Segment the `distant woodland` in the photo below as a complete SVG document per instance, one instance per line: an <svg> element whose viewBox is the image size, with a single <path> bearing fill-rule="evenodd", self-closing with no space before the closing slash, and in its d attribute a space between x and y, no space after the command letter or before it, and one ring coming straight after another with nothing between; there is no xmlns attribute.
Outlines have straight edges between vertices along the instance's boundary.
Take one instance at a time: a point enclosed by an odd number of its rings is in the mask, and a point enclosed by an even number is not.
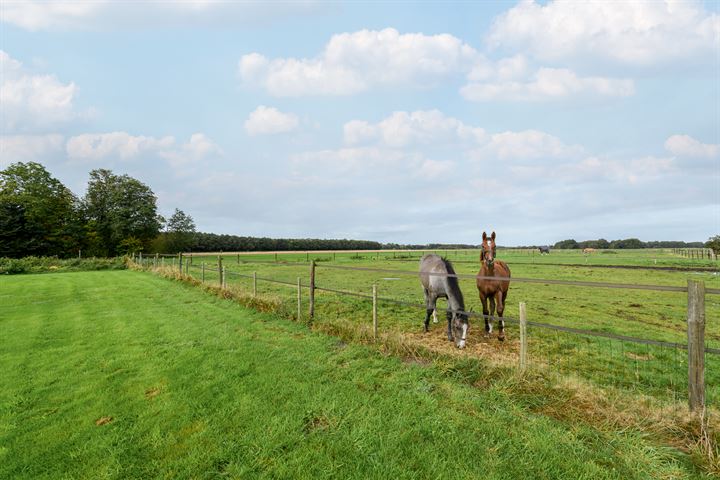
<svg viewBox="0 0 720 480"><path fill-rule="evenodd" d="M278 239L197 232L192 216L177 208L168 219L158 214L156 196L149 186L127 175L118 175L107 169L90 170L87 191L83 197L77 196L57 179L39 162L17 162L0 171L0 257L55 256L62 258L81 256L109 257L140 252L159 253L222 251L350 250L479 248L477 244L442 244L410 245L360 240L336 239ZM652 248L692 248L720 246L720 237L716 236L704 243L675 241L643 242L634 238L609 241L604 239L583 241L565 240L556 243L552 246L559 249L602 248L619 249Z"/></svg>

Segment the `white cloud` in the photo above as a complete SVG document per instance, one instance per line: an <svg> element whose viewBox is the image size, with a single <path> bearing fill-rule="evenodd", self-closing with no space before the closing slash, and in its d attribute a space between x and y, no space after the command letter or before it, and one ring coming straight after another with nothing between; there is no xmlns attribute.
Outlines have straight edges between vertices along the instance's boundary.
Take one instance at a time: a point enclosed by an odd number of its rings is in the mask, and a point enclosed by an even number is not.
<svg viewBox="0 0 720 480"><path fill-rule="evenodd" d="M393 147L403 147L413 144L448 143L465 142L475 143L481 141L485 136L485 132L482 128L469 126L458 119L446 116L438 110L409 112L399 111L393 112L390 116L375 124L357 120L350 121L344 125L344 139L347 144L357 144L378 141L385 145Z"/></svg>
<svg viewBox="0 0 720 480"><path fill-rule="evenodd" d="M276 19L289 17L315 12L324 7L321 3L312 1L284 2L281 9L272 2L253 1L231 2L224 0L199 0L132 2L120 2L108 0L76 1L68 0L24 0L0 2L0 21L32 31L45 30L102 30L122 28L144 28L196 26L223 26L232 27L254 25L271 22Z"/></svg>
<svg viewBox="0 0 720 480"><path fill-rule="evenodd" d="M64 136L57 134L50 134L46 135L20 135L0 136L0 168L4 164L25 161L34 161L44 163L48 155L53 155L62 152L64 144Z"/></svg>
<svg viewBox="0 0 720 480"><path fill-rule="evenodd" d="M579 2L572 0L555 0L542 5L531 0L525 0L496 18L486 39L491 48L526 52L541 60L576 60L586 58L600 58L631 65L649 65L711 54L720 46L720 15L704 11L701 3L694 1L647 1L615 2L605 1Z"/></svg>
<svg viewBox="0 0 720 480"><path fill-rule="evenodd" d="M190 140L179 147L175 149L164 149L157 154L166 160L175 168L191 166L207 158L223 155L222 149L203 133L196 133L191 135Z"/></svg>
<svg viewBox="0 0 720 480"><path fill-rule="evenodd" d="M65 84L59 81L55 75L34 75L27 72L19 61L12 58L5 52L0 49L0 103L2 107L1 123L4 131L33 131L45 129L72 120L78 116L73 104L77 91L76 85L72 82Z"/></svg>
<svg viewBox="0 0 720 480"><path fill-rule="evenodd" d="M281 112L276 108L259 105L250 115L243 125L249 135L253 135L274 134L292 131L298 127L299 123L298 117L293 114Z"/></svg>
<svg viewBox="0 0 720 480"><path fill-rule="evenodd" d="M71 160L87 161L104 160L131 160L150 155L165 159L174 168L183 168L193 166L207 158L223 153L219 146L203 133L194 133L187 142L178 146L174 137L168 136L160 138L145 136L135 136L119 131L115 132L96 134L84 134L72 137L67 141L66 148L67 157Z"/></svg>
<svg viewBox="0 0 720 480"><path fill-rule="evenodd" d="M140 136L133 136L125 132L114 132L98 134L84 134L72 137L68 141L66 147L67 154L70 159L87 160L96 160L111 157L116 157L124 160L134 158L144 153L161 151L173 147L175 142L174 138L170 136L159 138Z"/></svg>
<svg viewBox="0 0 720 480"><path fill-rule="evenodd" d="M398 86L424 86L431 85L456 74L469 71L480 57L477 51L450 34L426 35L419 33L400 34L396 29L388 28L380 31L362 30L357 32L334 35L317 58L308 59L284 58L271 60L257 53L245 54L239 62L238 74L245 84L262 86L273 96L329 95L350 95L375 87Z"/></svg>
<svg viewBox="0 0 720 480"><path fill-rule="evenodd" d="M527 130L518 132L504 132L491 135L488 142L473 152L473 156L480 159L496 158L502 160L523 160L576 158L584 152L583 147L576 145L566 145L558 137L536 130Z"/></svg>
<svg viewBox="0 0 720 480"><path fill-rule="evenodd" d="M465 85L461 90L463 97L471 101L486 101L499 100L522 101L539 101L556 100L585 95L595 95L609 97L625 97L634 94L634 82L630 79L618 79L599 77L579 77L569 69L546 68L540 68L530 79L518 81L507 80L521 74L525 70L517 69L503 71L501 66L493 81L480 83L476 82ZM487 78L494 76L485 69L481 74ZM481 75L476 71L469 78L477 78Z"/></svg>
<svg viewBox="0 0 720 480"><path fill-rule="evenodd" d="M422 163L417 171L416 175L422 178L431 180L443 177L453 171L456 166L456 163L451 161L437 161L428 159Z"/></svg>
<svg viewBox="0 0 720 480"><path fill-rule="evenodd" d="M716 144L705 144L688 135L673 135L666 140L664 145L667 151L680 157L688 157L711 158L716 157L720 155L720 145Z"/></svg>

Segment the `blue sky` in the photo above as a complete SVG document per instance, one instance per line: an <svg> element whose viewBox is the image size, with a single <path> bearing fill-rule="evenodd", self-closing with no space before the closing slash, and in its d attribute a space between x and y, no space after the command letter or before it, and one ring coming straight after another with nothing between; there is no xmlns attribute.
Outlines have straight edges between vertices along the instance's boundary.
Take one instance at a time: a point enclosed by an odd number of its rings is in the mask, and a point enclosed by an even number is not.
<svg viewBox="0 0 720 480"><path fill-rule="evenodd" d="M3 0L0 6L0 163L38 160L76 193L83 194L90 169L107 168L139 178L155 191L163 215L179 207L194 218L199 230L251 236L349 238L405 243L479 243L483 231L497 230L499 243L507 245L545 244L568 238L703 241L720 232L720 21L718 2L396 2L147 2L47 2Z"/></svg>

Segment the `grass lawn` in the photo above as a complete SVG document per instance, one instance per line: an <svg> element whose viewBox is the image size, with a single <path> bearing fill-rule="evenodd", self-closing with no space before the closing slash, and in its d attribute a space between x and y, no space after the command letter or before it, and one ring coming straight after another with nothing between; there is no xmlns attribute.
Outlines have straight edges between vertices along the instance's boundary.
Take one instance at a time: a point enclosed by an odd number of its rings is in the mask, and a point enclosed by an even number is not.
<svg viewBox="0 0 720 480"><path fill-rule="evenodd" d="M687 456L634 429L599 430L582 423L566 423L532 412L531 407L494 385L480 390L448 377L437 367L384 356L371 347L349 344L271 315L254 312L195 288L134 270L2 277L0 287L0 478L474 478L489 479L546 478L587 479L704 478Z"/></svg>
<svg viewBox="0 0 720 480"><path fill-rule="evenodd" d="M686 287L688 279L703 280L707 288L720 288L720 274L702 269L719 263L704 259L690 259L674 254L671 249L621 250L585 255L580 251L554 251L549 255L532 255L522 250L499 250L499 257L508 262L513 274L504 316L517 319L520 302L526 302L529 321L598 332L682 344L687 344L687 293L573 286L521 282L520 278ZM416 272L421 251L414 252L278 254L279 263L274 263L274 254L224 255L228 285L247 294L252 291L252 273L257 272L258 278L284 281L284 285L258 280L258 294L281 300L291 310L295 307L297 278L309 285L309 266L303 262L314 257L318 260L315 279L319 287L362 293L368 297L376 283L379 296L417 304L423 304L423 294ZM687 395L687 352L681 349L565 333L533 326L528 329L531 362L552 365L554 370L584 378L600 386L639 392L672 402L683 401ZM335 324L340 322L360 328L370 325L372 304L369 299L317 291L315 323ZM424 309L380 301L378 309L379 331L421 336ZM517 355L519 349L517 325L508 320L506 342L501 344L495 339L485 339L482 319L474 319L471 323L466 354L483 357L490 353L496 355ZM720 295L706 295L706 341L708 347L720 349ZM706 354L706 402L715 409L720 405L720 355ZM440 251L454 261L457 273L475 276L479 267L477 251ZM189 273L198 279L201 275L200 265L205 262L205 279L212 284L218 284L217 256L195 256ZM474 279L461 279L467 309L482 312ZM435 347L453 349L445 339L445 326L443 321L431 327L430 334L418 339L424 345L430 339ZM336 269L332 266L384 269L400 272ZM448 304L442 299L438 303L443 309ZM175 260L168 258L164 262L169 266ZM302 300L307 304L307 287Z"/></svg>

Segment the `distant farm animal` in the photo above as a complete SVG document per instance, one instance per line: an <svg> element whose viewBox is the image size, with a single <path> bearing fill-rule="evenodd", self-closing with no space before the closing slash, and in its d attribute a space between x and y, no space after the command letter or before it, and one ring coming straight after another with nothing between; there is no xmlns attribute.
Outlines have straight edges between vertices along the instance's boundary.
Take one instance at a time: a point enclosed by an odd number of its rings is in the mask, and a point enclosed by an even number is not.
<svg viewBox="0 0 720 480"><path fill-rule="evenodd" d="M591 254L596 252L596 249L592 248L584 248L583 251L584 254Z"/></svg>
<svg viewBox="0 0 720 480"><path fill-rule="evenodd" d="M489 242L487 234L483 232L483 239L480 259L481 267L476 280L485 320L486 335L492 334L492 320L497 310L498 322L498 338L501 342L505 340L503 313L510 282L511 272L506 263L495 259L496 249L495 239L496 235L493 230Z"/></svg>
<svg viewBox="0 0 720 480"><path fill-rule="evenodd" d="M550 247L548 246L540 246L539 249L540 254L549 254L550 252Z"/></svg>
<svg viewBox="0 0 720 480"><path fill-rule="evenodd" d="M421 281L424 291L426 310L424 325L425 332L429 331L429 321L430 317L436 309L437 298L446 298L448 302L447 315L447 336L449 341L454 341L458 348L465 348L469 326L467 313L465 313L464 299L457 278L447 276L456 274L450 261L435 254L426 254L421 258L419 268Z"/></svg>

